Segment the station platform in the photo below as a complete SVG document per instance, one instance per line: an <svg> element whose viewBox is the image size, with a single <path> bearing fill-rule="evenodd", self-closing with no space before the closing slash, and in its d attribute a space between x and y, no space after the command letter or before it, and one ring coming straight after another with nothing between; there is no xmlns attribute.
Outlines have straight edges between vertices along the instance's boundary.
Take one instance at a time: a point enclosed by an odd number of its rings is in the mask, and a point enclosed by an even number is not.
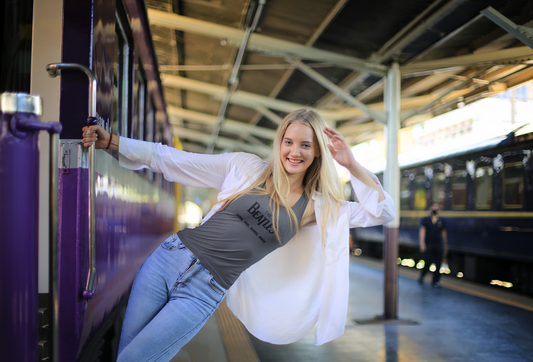
<svg viewBox="0 0 533 362"><path fill-rule="evenodd" d="M314 331L298 342L288 345L272 345L258 340L247 333L242 325L231 314L224 304L199 333L172 361L177 362L295 362L301 361L402 362L476 362L483 361L492 362L533 361L533 299L509 293L505 291L445 276L441 280L441 288L432 288L429 283L430 277L426 276L428 282L420 286L417 281L418 271L400 267L398 314L399 322L358 323L380 318L383 313L383 267L381 261L362 257L352 257L350 267L350 299L345 334L338 339L319 347L314 346Z"/></svg>

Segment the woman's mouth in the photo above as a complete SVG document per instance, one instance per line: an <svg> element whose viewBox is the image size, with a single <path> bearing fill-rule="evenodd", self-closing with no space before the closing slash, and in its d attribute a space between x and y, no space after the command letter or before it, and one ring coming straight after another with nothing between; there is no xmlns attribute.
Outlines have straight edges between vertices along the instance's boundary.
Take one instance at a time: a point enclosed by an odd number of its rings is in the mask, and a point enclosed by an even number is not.
<svg viewBox="0 0 533 362"><path fill-rule="evenodd" d="M288 158L287 159L291 165L297 166L298 165L304 161L302 160L298 160L294 159Z"/></svg>

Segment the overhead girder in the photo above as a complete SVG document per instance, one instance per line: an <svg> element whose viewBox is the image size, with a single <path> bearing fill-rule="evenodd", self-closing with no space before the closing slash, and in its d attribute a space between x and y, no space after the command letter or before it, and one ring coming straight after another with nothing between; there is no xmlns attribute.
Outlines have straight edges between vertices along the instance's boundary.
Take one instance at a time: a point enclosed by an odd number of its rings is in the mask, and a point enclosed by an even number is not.
<svg viewBox="0 0 533 362"><path fill-rule="evenodd" d="M304 108L313 109L323 116L327 121L333 121L348 120L365 114L361 109L353 107L345 108L337 110L326 110L316 109L303 105L275 99L243 91L235 91L229 102L254 109L258 105L288 113L300 108ZM163 74L161 76L163 85L167 87L171 87L193 91L210 95L221 100L224 95L226 90L225 87L198 81L178 76ZM404 110L418 108L436 99L439 95L433 94L408 98L401 100L401 109ZM366 105L369 109L381 111L385 108L383 102L380 102Z"/></svg>
<svg viewBox="0 0 533 362"><path fill-rule="evenodd" d="M271 129L250 125L249 124L230 119L226 119L222 128L224 130L231 131L238 133L252 134L266 139L273 140L277 131ZM181 108L172 106L167 106L167 111L169 116L204 124L213 127L217 126L218 117L216 116Z"/></svg>
<svg viewBox="0 0 533 362"><path fill-rule="evenodd" d="M443 2L440 0L436 0L408 24L399 31L376 52L370 59L380 63L391 59L391 57L399 53L414 39L419 36L425 31L430 28L447 14L452 11L464 1L460 0L452 0L440 8L437 7ZM339 85L342 89L349 91L356 85L366 80L371 75L367 71L360 73L352 73L342 81ZM322 106L326 106L335 99L335 94L329 93L318 102ZM361 94L356 98L361 99Z"/></svg>
<svg viewBox="0 0 533 362"><path fill-rule="evenodd" d="M384 123L386 122L385 113L381 111L375 110L369 108L362 102L353 97L348 93L338 86L319 73L309 67L305 64L300 61L288 58L285 59L310 77L329 90L346 101L348 103L360 109L367 114L373 119L379 122Z"/></svg>
<svg viewBox="0 0 533 362"><path fill-rule="evenodd" d="M438 98L423 106L410 112L405 116L400 118L401 122L403 122L408 119L418 114L423 113L427 111L434 105L438 102L445 99L457 91L464 91L464 87L471 83L476 77L484 73L488 69L484 68L479 70L474 74L472 76L465 79L461 82L457 84L449 89L447 89L440 94L439 94ZM455 99L457 96L454 95L451 99ZM467 92L471 90L467 89Z"/></svg>
<svg viewBox="0 0 533 362"><path fill-rule="evenodd" d="M268 37L255 33L249 43L249 50L265 51L269 54L292 58L296 57L327 62L341 66L359 70L363 72L383 75L388 68L377 63L377 61L371 62ZM440 72L453 69L457 70L479 65L522 64L533 60L533 48L521 47L443 59L407 64L400 68L404 76L416 76L425 73ZM156 24L224 39L239 46L245 31L176 15L149 9L150 20ZM345 93L345 90L331 82L322 76L321 84L346 100L350 96L349 103L356 106L335 111L316 109L328 122L363 117L365 113L378 120L383 113L383 103L365 104ZM299 108L311 108L306 106L242 91L236 91L230 102L255 109L279 125L280 118L268 109L289 112ZM190 90L208 94L217 99L222 99L228 88L171 75L162 75L163 84L166 86ZM470 89L456 89L446 95L432 95L403 99L401 105L403 120L409 109L426 110L439 101L443 101L469 93ZM300 62L297 67L318 81L311 68ZM247 129L245 134L254 134L261 137L271 139ZM514 68L505 72L511 74L519 69ZM227 129L235 129L236 125L230 124ZM239 123L242 132L242 122L231 121ZM208 123L203 116L204 123Z"/></svg>
<svg viewBox="0 0 533 362"><path fill-rule="evenodd" d="M215 144L221 148L228 148L232 150L237 149L251 153L257 154L263 157L269 157L271 153L272 149L270 147L264 146L253 145L242 142L236 140L218 136ZM171 125L173 125L173 129L174 135L178 136L182 143L184 138L188 138L202 143L208 145L211 141L211 134L200 132L174 125L170 122Z"/></svg>
<svg viewBox="0 0 533 362"><path fill-rule="evenodd" d="M353 57L274 38L255 33L250 35L248 43L248 48L255 51L269 54L275 56L283 57L300 58L326 62L349 68L382 75L386 73L388 67L375 62L370 62ZM171 13L150 9L148 9L148 16L151 23L162 26L171 28L182 31L191 32L225 40L235 45L239 46L243 40L246 31Z"/></svg>
<svg viewBox="0 0 533 362"><path fill-rule="evenodd" d="M514 64L527 62L533 60L533 49L525 46L520 47L481 53L472 54L423 62L413 63L405 65L400 68L403 76L410 75L415 75L418 73L430 72L459 67L464 67L482 65Z"/></svg>
<svg viewBox="0 0 533 362"><path fill-rule="evenodd" d="M276 114L265 107L260 105L254 107L256 111L257 111L269 119L274 123L278 125L282 124L283 119Z"/></svg>
<svg viewBox="0 0 533 362"><path fill-rule="evenodd" d="M244 32L244 37L241 43L237 54L235 60L233 68L227 84L227 90L219 109L217 123L213 129L211 141L207 148L207 153L212 153L215 146L216 140L225 120L225 113L231 96L238 86L238 82L237 78L248 43L251 34L254 32L262 13L266 0L260 0L258 7L255 11L254 17L251 26L247 26Z"/></svg>
<svg viewBox="0 0 533 362"><path fill-rule="evenodd" d="M328 120L337 120L335 111L320 110L303 105L272 98L248 92L237 90L233 94L229 101L231 103L237 104L245 107L254 108L258 105L288 113L300 108L310 108L315 110ZM221 100L226 93L226 87L178 76L166 74L162 74L161 77L163 86L194 91L210 95Z"/></svg>

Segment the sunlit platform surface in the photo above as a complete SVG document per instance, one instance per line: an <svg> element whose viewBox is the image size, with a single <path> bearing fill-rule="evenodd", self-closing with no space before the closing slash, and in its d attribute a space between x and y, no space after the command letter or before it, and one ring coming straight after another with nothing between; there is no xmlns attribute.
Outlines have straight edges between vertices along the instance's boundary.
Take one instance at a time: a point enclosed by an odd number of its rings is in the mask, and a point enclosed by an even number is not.
<svg viewBox="0 0 533 362"><path fill-rule="evenodd" d="M231 346L233 337L225 334L233 334L231 329L220 327L220 316L217 312L218 323L211 320L211 328L185 348L194 351L196 344L200 343L204 354L211 348L211 355L218 355L216 359L202 359L200 355L194 356L194 352L180 351L190 357L174 361L223 361L225 357L228 362L255 360L266 362L330 361L375 362L383 361L412 362L424 361L433 362L483 362L533 361L533 299L502 292L494 288L478 286L471 283L450 278L443 278L443 287L436 289L427 283L421 286L416 280L419 271L402 269L399 279L399 294L398 315L400 319L415 320L419 324L409 325L389 323L381 324L359 324L355 321L371 319L383 315L383 274L381 262L363 258L353 257L350 266L350 299L345 334L336 340L319 347L314 346L314 332L294 344L286 345L273 345L260 341L245 333L239 337L241 347ZM255 351L257 358L239 358L243 343L248 343Z"/></svg>

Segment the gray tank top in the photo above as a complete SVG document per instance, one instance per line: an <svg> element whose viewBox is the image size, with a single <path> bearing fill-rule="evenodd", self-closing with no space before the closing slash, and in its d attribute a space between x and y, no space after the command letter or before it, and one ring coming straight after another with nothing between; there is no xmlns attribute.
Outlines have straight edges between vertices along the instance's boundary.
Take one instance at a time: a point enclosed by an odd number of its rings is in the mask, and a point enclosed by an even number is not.
<svg viewBox="0 0 533 362"><path fill-rule="evenodd" d="M288 242L296 233L296 226L290 226L288 212L284 207L280 206L279 223L278 229L280 237L280 241L275 237L272 221L272 211L270 207L270 197L266 195L243 195L216 213L203 224L195 228L182 230L176 233L183 243L200 261L210 272L218 283L227 289L232 285L242 272L271 252ZM308 199L304 192L293 208L298 220L298 226L308 203Z"/></svg>

